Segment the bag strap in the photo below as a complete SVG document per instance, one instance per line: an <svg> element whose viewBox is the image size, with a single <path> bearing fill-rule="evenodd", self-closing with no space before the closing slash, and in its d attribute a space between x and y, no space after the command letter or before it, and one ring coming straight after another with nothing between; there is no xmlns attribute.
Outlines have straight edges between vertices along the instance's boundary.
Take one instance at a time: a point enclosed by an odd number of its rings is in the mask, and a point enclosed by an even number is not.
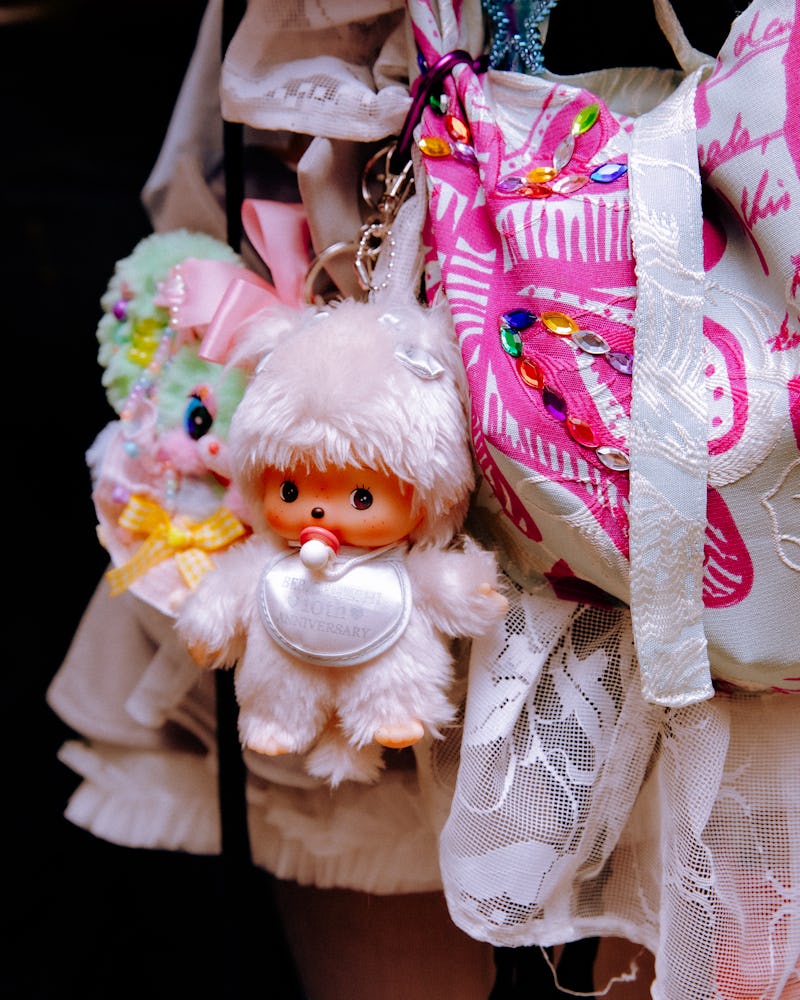
<svg viewBox="0 0 800 1000"><path fill-rule="evenodd" d="M694 106L696 87L705 70L698 69L663 103L634 122L629 161L631 231L638 286L635 320L635 360L632 389L630 445L630 605L645 699L665 706L682 706L713 696L703 618L703 579L708 471L707 412L704 377L706 359L703 326L704 280L701 195Z"/></svg>
<svg viewBox="0 0 800 1000"><path fill-rule="evenodd" d="M713 60L710 56L695 48L691 45L675 12L670 0L653 0L656 19L661 30L671 47L680 67L686 74L690 74L697 70L713 64Z"/></svg>

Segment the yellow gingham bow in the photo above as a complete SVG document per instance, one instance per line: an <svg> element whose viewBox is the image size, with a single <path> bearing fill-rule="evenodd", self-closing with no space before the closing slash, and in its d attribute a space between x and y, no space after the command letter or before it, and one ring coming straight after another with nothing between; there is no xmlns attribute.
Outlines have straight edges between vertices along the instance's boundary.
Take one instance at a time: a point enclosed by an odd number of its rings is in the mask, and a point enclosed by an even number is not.
<svg viewBox="0 0 800 1000"><path fill-rule="evenodd" d="M181 517L173 520L159 504L141 495L133 495L119 518L119 526L149 535L136 553L125 563L108 571L106 576L109 581L111 594L116 595L127 589L135 580L161 561L173 556L180 572L188 587L193 590L203 575L214 566L206 553L222 549L244 535L247 529L228 509L222 508L206 520L195 524Z"/></svg>

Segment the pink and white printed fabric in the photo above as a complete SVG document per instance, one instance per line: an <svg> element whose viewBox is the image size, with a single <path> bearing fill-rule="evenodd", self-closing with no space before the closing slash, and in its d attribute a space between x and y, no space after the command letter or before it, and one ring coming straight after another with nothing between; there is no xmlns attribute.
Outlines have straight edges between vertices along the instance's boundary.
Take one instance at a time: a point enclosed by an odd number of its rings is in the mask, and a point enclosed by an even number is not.
<svg viewBox="0 0 800 1000"><path fill-rule="evenodd" d="M429 299L444 293L451 307L471 389L474 448L485 478L485 503L499 512L489 520L511 576L524 588L545 576L559 596L592 604L631 604L646 699L672 707L710 698L714 681L756 691L799 691L800 519L800 322L798 318L800 187L796 90L800 76L800 18L790 0L756 0L738 17L716 61L691 49L664 0L655 5L685 71L625 68L564 78L456 68L446 85L447 113L428 108L417 132L429 200L426 282ZM475 44L471 6L416 0L409 5L417 46L429 66L445 52ZM660 139L679 132L692 155L682 164ZM651 415L632 428L631 408Z"/></svg>
<svg viewBox="0 0 800 1000"><path fill-rule="evenodd" d="M484 479L475 515L496 545L512 583L504 632L472 644L463 725L433 750L434 773L442 784L454 776L453 798L439 837L442 878L451 917L466 933L499 946L549 945L593 935L623 936L655 955L654 1000L789 1000L800 989L800 743L797 737L800 643L798 234L800 219L797 106L800 11L787 0L755 0L736 20L716 60L690 47L665 0L654 3L683 71L625 67L560 78L456 67L446 85L447 109L426 111L417 132L416 177L428 196L425 282L429 298L445 295L451 307L471 394L473 439ZM452 50L483 51L475 26L476 0L408 0L417 43L428 66Z"/></svg>

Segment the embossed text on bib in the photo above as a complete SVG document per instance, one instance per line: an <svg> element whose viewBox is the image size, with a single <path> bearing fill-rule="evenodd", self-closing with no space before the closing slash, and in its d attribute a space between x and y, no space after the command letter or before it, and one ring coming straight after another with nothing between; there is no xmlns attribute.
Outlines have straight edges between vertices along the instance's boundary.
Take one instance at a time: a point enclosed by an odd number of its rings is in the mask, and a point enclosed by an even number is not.
<svg viewBox="0 0 800 1000"><path fill-rule="evenodd" d="M316 575L304 566L295 552L264 568L259 585L259 608L263 624L276 643L289 652L309 662L333 666L349 666L363 663L389 648L405 630L411 611L411 589L405 566L396 559L375 559L356 563L340 577L332 579Z"/></svg>

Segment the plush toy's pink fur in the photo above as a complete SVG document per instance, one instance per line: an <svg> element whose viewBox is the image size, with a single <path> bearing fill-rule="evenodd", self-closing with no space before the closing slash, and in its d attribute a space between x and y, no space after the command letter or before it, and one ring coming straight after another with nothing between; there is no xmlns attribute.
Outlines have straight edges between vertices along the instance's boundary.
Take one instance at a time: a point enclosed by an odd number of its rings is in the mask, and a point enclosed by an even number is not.
<svg viewBox="0 0 800 1000"><path fill-rule="evenodd" d="M256 369L231 423L229 441L234 479L249 508L254 534L216 559L217 565L183 606L175 627L199 660L212 668L236 665L235 684L240 710L240 733L243 745L267 754L279 749L306 754L307 770L336 784L343 780L373 781L382 767L382 749L374 740L379 728L417 721L434 736L455 716L450 694L453 677L451 638L480 635L502 618L507 602L498 592L495 556L460 534L474 481L460 360L447 313L414 305L390 310L350 300L318 310L273 312L253 325L233 361ZM358 666L326 666L307 662L277 646L261 622L257 596L260 574L271 558L286 551L289 544L266 525L261 506L261 485L265 468L325 468L351 465L392 472L412 487L423 517L410 536L404 562L411 585L413 608L408 625L391 647Z"/></svg>

